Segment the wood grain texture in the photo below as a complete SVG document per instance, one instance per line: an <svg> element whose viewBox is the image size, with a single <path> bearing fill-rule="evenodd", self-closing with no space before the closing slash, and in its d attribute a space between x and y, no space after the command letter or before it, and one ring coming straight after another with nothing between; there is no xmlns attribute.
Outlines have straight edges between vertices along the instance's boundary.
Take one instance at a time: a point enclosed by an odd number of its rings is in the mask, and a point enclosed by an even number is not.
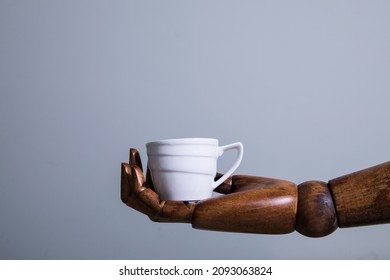
<svg viewBox="0 0 390 280"><path fill-rule="evenodd" d="M193 203L186 203L179 201L160 201L159 196L154 190L150 175L147 175L147 181L143 174L141 160L138 151L135 149L130 149L129 158L129 163L122 163L121 176L121 199L124 204L148 216L152 221L161 222L190 223L195 206Z"/></svg>
<svg viewBox="0 0 390 280"><path fill-rule="evenodd" d="M390 161L382 164L343 176L329 181L329 186L331 190L334 201L337 214L339 227L349 227L388 223L390 222Z"/></svg>
<svg viewBox="0 0 390 280"><path fill-rule="evenodd" d="M232 176L232 189L233 193L215 198L205 200L200 202L196 205L192 220L193 227L197 229L249 233L278 234L289 233L295 230L295 222L297 203L297 192L296 185L291 182L267 178L250 176Z"/></svg>
<svg viewBox="0 0 390 280"><path fill-rule="evenodd" d="M309 181L298 185L298 202L296 226L296 230L303 235L310 237L322 237L330 234L337 229L337 218L335 209L331 195L328 186L325 182L315 181Z"/></svg>

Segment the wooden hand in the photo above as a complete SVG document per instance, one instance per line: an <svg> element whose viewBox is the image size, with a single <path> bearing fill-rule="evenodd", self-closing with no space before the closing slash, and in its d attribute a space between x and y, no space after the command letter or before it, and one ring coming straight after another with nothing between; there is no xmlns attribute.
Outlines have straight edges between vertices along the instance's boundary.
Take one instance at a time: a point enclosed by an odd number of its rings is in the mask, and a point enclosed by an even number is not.
<svg viewBox="0 0 390 280"><path fill-rule="evenodd" d="M386 163L334 179L328 183L317 181L309 181L296 186L294 183L282 180L251 176L233 176L227 180L214 191L224 194L224 195L194 203L187 203L179 201L160 201L158 196L154 191L153 185L148 171L145 181L142 169L142 164L137 150L131 148L129 164L122 162L121 197L122 201L129 206L147 215L151 220L159 222L175 222L192 223L193 228L222 231L271 234L289 233L296 230L302 234L311 237L320 237L328 235L339 227L346 227L386 223L390 223L390 162Z"/></svg>

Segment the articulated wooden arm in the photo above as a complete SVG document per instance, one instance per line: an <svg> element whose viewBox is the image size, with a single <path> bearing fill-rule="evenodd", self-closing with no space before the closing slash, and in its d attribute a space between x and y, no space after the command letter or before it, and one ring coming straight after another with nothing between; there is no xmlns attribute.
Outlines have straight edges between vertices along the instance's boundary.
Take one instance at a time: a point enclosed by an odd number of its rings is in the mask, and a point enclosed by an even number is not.
<svg viewBox="0 0 390 280"><path fill-rule="evenodd" d="M178 201L160 201L154 190L152 182L148 172L145 180L143 173L141 160L137 150L131 148L129 163L122 163L121 194L122 201L129 206L145 214L152 220L158 222L174 222L191 223L194 228L210 230L249 233L272 234L280 234L289 233L295 230L306 236L313 237L322 237L334 232L337 228L390 223L390 162L385 163L360 171L331 180L327 183L318 181L308 181L297 186L291 182L275 179L243 175L233 176L227 180L215 190L223 195L201 201L197 203L189 203Z"/></svg>

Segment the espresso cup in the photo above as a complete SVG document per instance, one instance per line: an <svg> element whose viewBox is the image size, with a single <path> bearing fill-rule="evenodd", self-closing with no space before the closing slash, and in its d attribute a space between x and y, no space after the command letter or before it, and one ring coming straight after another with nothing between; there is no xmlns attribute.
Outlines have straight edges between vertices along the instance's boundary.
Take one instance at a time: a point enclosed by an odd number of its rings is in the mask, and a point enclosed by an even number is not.
<svg viewBox="0 0 390 280"><path fill-rule="evenodd" d="M243 155L243 145L239 142L223 146L219 146L217 139L203 138L183 138L179 139L170 139L151 142L146 144L148 159L148 166L156 192L159 194L161 200L194 201L210 198L214 189L223 182L234 172L241 162ZM225 151L234 149L237 150L237 155L233 165L220 179L214 181L217 171L217 160Z"/></svg>

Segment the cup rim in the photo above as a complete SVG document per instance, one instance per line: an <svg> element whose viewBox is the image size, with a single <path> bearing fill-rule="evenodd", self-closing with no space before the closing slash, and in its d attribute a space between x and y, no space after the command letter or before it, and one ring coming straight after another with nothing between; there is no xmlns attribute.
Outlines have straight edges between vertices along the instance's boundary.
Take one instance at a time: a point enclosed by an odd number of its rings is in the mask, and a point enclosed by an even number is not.
<svg viewBox="0 0 390 280"><path fill-rule="evenodd" d="M212 138L174 138L172 139L164 139L150 142L146 143L147 147L151 146L160 145L182 145L195 144L200 145L198 144L205 145L214 145L212 146L218 145L218 139Z"/></svg>

